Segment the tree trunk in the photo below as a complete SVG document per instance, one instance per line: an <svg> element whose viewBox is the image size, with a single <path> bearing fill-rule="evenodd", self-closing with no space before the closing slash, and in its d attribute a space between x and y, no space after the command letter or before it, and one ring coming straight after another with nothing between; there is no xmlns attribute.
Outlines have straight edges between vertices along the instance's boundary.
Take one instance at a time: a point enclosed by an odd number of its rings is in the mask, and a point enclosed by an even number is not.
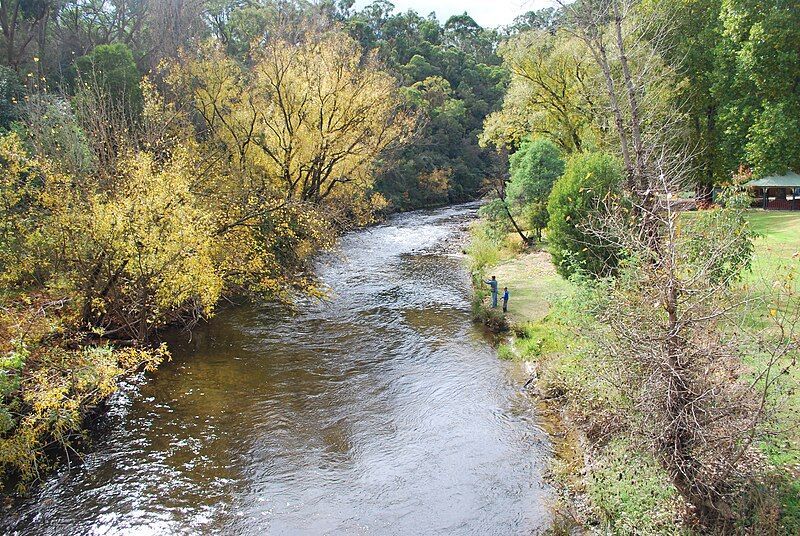
<svg viewBox="0 0 800 536"><path fill-rule="evenodd" d="M521 238L526 246L531 245L532 241L531 239L525 236L524 231L520 227L515 220L508 207L504 202L504 207L507 214L514 228L517 233Z"/></svg>
<svg viewBox="0 0 800 536"><path fill-rule="evenodd" d="M702 183L698 183L695 188L696 200L696 207L699 209L709 208L713 202L713 186L709 183L704 182Z"/></svg>
<svg viewBox="0 0 800 536"><path fill-rule="evenodd" d="M701 473L702 466L692 453L692 443L697 431L692 425L695 405L698 397L687 369L685 344L678 315L678 280L671 274L667 284L665 300L665 310L668 316L667 335L665 343L668 357L666 410L671 422L663 434L659 447L659 456L662 467L669 475L678 492L695 508L695 512L700 520L712 526L716 525L722 520L730 520L733 516L730 506L722 502L718 490L705 482Z"/></svg>
<svg viewBox="0 0 800 536"><path fill-rule="evenodd" d="M642 192L646 190L647 186L644 174L644 155L641 132L641 120L638 100L630 71L626 54L626 50L622 34L622 19L619 11L618 0L612 1L614 13L617 41L617 46L620 57L620 63L627 92L631 116L630 122L631 126L631 135L635 158L635 162L634 167L636 187Z"/></svg>

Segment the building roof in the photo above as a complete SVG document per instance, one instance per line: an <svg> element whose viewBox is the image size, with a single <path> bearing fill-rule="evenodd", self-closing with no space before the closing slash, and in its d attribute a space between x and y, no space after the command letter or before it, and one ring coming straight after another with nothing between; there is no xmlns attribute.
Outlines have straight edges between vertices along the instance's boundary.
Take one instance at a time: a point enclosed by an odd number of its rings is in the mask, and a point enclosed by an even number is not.
<svg viewBox="0 0 800 536"><path fill-rule="evenodd" d="M789 172L784 175L778 176L776 175L764 177L760 179L750 181L744 186L753 187L761 187L796 188L800 188L800 174Z"/></svg>

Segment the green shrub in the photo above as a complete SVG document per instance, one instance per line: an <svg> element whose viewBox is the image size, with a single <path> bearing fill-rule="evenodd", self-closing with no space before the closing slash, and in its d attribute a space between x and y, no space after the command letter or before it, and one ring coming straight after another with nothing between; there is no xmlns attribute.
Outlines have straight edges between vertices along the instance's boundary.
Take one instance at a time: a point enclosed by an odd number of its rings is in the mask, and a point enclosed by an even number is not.
<svg viewBox="0 0 800 536"><path fill-rule="evenodd" d="M507 319L499 308L490 308L487 304L486 300L489 292L481 290L476 290L472 303L472 312L473 320L486 326L491 331L495 333L503 332L509 330L509 324Z"/></svg>
<svg viewBox="0 0 800 536"><path fill-rule="evenodd" d="M498 346L497 351L498 358L502 360L507 360L509 361L515 359L515 354L513 346L509 344L502 344Z"/></svg>
<svg viewBox="0 0 800 536"><path fill-rule="evenodd" d="M618 199L622 177L622 169L617 159L602 153L575 154L568 162L564 174L554 185L548 201L548 240L557 270L564 276L570 276L581 271L596 276L604 276L612 272L619 260L619 250L587 231L585 226L598 223L592 220L601 217L606 205Z"/></svg>
<svg viewBox="0 0 800 536"><path fill-rule="evenodd" d="M143 97L140 85L141 77L138 71L131 49L124 43L98 45L87 54L76 59L71 75L77 87L84 86L91 87L94 92L107 96L113 105L122 108L128 118L138 118L142 111Z"/></svg>
<svg viewBox="0 0 800 536"><path fill-rule="evenodd" d="M493 226L485 222L480 222L472 226L470 234L470 242L466 249L469 259L469 269L478 284L478 279L482 277L486 268L498 264L502 259L501 250L501 246L504 234L497 235Z"/></svg>
<svg viewBox="0 0 800 536"><path fill-rule="evenodd" d="M787 536L800 534L800 482L788 471L772 468L766 474L735 483L741 492L733 506L739 517L730 531L738 534L763 534Z"/></svg>
<svg viewBox="0 0 800 536"><path fill-rule="evenodd" d="M723 206L686 215L681 221L683 227L680 237L685 247L687 269L694 273L703 272L712 284L731 283L740 280L744 273L750 270L753 255L755 234L747 223L745 210L749 201L747 193L730 190L723 190L719 197L724 202Z"/></svg>

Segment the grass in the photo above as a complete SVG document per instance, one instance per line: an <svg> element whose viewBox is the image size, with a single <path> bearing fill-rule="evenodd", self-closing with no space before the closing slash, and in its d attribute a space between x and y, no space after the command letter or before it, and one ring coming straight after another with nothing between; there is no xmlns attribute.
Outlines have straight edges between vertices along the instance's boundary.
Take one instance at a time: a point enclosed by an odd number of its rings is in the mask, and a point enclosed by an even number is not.
<svg viewBox="0 0 800 536"><path fill-rule="evenodd" d="M499 241L491 232L491 228L482 221L478 221L470 228L470 242L466 249L469 256L469 268L473 277L484 277L486 269L513 258L521 251L520 242L510 235Z"/></svg>
<svg viewBox="0 0 800 536"><path fill-rule="evenodd" d="M785 277L797 268L800 258L800 212L752 210L748 215L748 222L758 236L755 241L751 272L745 278L749 284L767 289L774 285L777 278ZM779 467L786 468L795 479L800 478L800 409L800 394L796 391L800 383L800 369L796 366L789 370L782 384L782 389L785 402L778 420L780 435L760 446L771 463ZM787 502L787 508L791 513L800 527L800 499ZM767 312L762 311L760 317L748 320L752 327L762 327L768 325ZM754 355L752 364L756 369L761 365L760 358L765 356ZM794 287L796 291L800 291L800 280L796 280ZM800 488L795 480L794 489Z"/></svg>
<svg viewBox="0 0 800 536"><path fill-rule="evenodd" d="M789 258L800 254L800 212L786 212L753 210L748 213L747 218L752 229L761 237L756 244L757 253L756 257L764 261L770 258L777 260Z"/></svg>
<svg viewBox="0 0 800 536"><path fill-rule="evenodd" d="M470 228L470 242L466 249L474 293L472 304L472 315L474 320L485 325L492 332L499 333L508 330L508 320L500 308L492 308L489 303L490 295L488 287L483 281L489 277L487 270L500 263L513 259L522 249L520 242L510 235L500 238L493 235L491 227L482 221L478 221ZM509 354L506 358L512 358Z"/></svg>
<svg viewBox="0 0 800 536"><path fill-rule="evenodd" d="M680 503L678 494L656 462L650 455L633 449L626 441L617 438L601 448L596 457L596 461L588 480L587 492L595 506L602 512L605 523L604 532L616 534L689 534L688 530L682 528L675 515Z"/></svg>
<svg viewBox="0 0 800 536"><path fill-rule="evenodd" d="M528 321L540 320L547 315L553 302L567 294L570 288L570 283L557 274L548 253L544 251L538 251L523 254L498 264L490 271L490 275L496 275L501 289L507 286L510 293L508 317L512 323L520 323Z"/></svg>
<svg viewBox="0 0 800 536"><path fill-rule="evenodd" d="M752 210L748 214L748 221L751 227L757 234L751 272L746 279L752 282L771 282L777 274L783 272L788 265L800 263L800 212ZM800 290L800 281L798 283L798 290Z"/></svg>
<svg viewBox="0 0 800 536"><path fill-rule="evenodd" d="M781 383L781 389L784 402L776 419L777 434L759 446L775 469L771 477L770 492L766 494L769 500L776 496L781 511L779 531L784 534L800 534L800 391L800 368L794 366L788 370ZM749 283L768 289L779 278L790 277L800 264L800 213L757 210L750 213L748 219L752 228L757 234L751 272L746 278ZM800 293L800 279L794 279L794 290ZM754 324L767 324L764 319L754 319ZM790 307L775 307L783 313ZM757 369L759 356L755 355L753 359Z"/></svg>

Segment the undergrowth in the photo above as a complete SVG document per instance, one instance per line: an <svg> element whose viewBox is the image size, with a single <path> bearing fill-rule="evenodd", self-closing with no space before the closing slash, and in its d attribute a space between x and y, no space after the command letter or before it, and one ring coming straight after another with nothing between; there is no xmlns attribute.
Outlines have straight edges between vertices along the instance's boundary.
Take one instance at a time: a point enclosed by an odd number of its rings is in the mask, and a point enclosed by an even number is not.
<svg viewBox="0 0 800 536"><path fill-rule="evenodd" d="M137 370L152 370L169 355L164 346L151 349L125 348L120 349L75 335L70 326L76 313L70 301L40 293L6 294L0 306L0 489L5 492L22 493L39 480L59 461L74 457L75 444L85 437L85 419L116 390L118 378Z"/></svg>
<svg viewBox="0 0 800 536"><path fill-rule="evenodd" d="M635 444L627 433L628 427L635 426L639 417L629 398L617 383L620 373L609 360L600 358L604 330L591 316L592 300L591 289L577 282L570 294L552 304L550 313L541 320L512 327L513 336L498 350L501 358L535 362L538 378L536 385L540 397L564 411L573 425L579 427L584 437L587 463L584 478L576 478L576 467L560 468L560 460L555 460L550 473L569 494L587 496L586 507L579 515L585 527L606 534L671 535L702 533L702 529L691 524L692 517L663 470L644 446ZM740 482L739 508L742 515L736 526L727 527L731 533L791 535L800 533L800 483L783 464L765 464L762 482ZM782 458L786 462L794 462L794 455L788 445L769 445L775 452L765 451L766 458L772 462Z"/></svg>

